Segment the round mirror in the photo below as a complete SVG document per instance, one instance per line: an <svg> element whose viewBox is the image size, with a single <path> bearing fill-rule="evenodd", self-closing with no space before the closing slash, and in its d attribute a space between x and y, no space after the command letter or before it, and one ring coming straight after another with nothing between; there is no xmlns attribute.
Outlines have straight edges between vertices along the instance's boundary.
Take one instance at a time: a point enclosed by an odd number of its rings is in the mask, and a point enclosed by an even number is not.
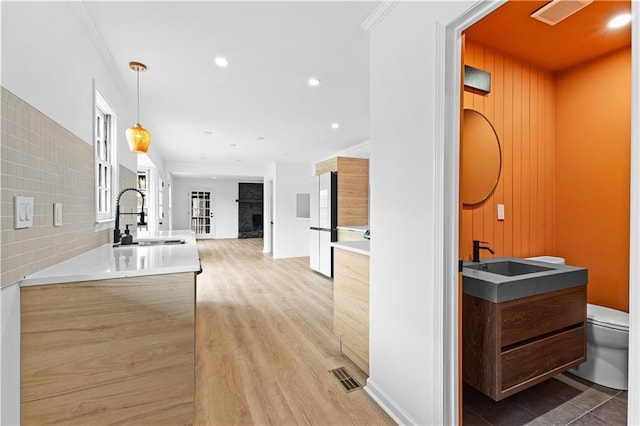
<svg viewBox="0 0 640 426"><path fill-rule="evenodd" d="M460 194L463 204L468 205L477 204L487 199L494 190L498 182L501 170L501 153L500 144L496 132L487 118L479 112L471 109L464 109L463 122L461 137L461 173Z"/></svg>

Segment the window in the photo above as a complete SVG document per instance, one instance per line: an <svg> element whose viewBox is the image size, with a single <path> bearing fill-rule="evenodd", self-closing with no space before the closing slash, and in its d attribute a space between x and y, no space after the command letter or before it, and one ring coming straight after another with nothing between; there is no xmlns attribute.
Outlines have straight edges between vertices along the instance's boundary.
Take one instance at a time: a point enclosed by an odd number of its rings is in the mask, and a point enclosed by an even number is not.
<svg viewBox="0 0 640 426"><path fill-rule="evenodd" d="M140 169L137 173L137 187L146 197L144 211L146 218L146 225L138 225L137 230L139 236L149 231L149 212L150 202L147 189L148 187L148 179L149 173L146 171L140 171ZM139 212L143 211L142 204L142 197L137 197L137 211Z"/></svg>
<svg viewBox="0 0 640 426"><path fill-rule="evenodd" d="M103 222L113 220L115 199L117 191L117 147L116 134L116 116L112 109L100 94L96 91L94 131L95 141L95 175L96 197L96 222Z"/></svg>

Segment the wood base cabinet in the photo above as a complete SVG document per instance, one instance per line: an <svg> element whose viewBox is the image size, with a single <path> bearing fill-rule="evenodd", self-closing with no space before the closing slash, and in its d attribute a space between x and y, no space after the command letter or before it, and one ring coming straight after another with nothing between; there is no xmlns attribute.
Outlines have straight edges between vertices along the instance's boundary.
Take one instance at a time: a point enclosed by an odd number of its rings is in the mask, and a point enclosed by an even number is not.
<svg viewBox="0 0 640 426"><path fill-rule="evenodd" d="M523 390L586 361L586 286L581 286L499 303L495 303L466 294L463 295L462 319L463 335L463 377L465 382L497 401Z"/></svg>
<svg viewBox="0 0 640 426"><path fill-rule="evenodd" d="M363 371L368 375L369 369L369 256L334 247L334 332L340 340L342 352L350 359Z"/></svg>
<svg viewBox="0 0 640 426"><path fill-rule="evenodd" d="M174 274L23 287L21 291L21 424L80 424L89 425L112 424L192 424L194 420L195 346L195 273L179 273Z"/></svg>

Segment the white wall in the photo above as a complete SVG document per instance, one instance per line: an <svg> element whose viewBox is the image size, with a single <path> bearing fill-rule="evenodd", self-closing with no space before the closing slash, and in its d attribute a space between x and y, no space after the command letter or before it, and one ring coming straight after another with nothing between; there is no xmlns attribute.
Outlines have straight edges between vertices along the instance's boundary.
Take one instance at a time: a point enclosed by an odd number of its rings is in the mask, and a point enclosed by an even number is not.
<svg viewBox="0 0 640 426"><path fill-rule="evenodd" d="M238 192L238 184L248 180L226 179L203 179L183 178L174 176L172 185L173 201L173 229L190 229L190 211L189 190L212 190L214 218L213 225L214 229L213 238L238 238L238 232Z"/></svg>
<svg viewBox="0 0 640 426"><path fill-rule="evenodd" d="M20 423L20 306L20 289L18 284L13 284L0 290L0 311L2 334L2 343L0 347L0 425L16 425Z"/></svg>
<svg viewBox="0 0 640 426"><path fill-rule="evenodd" d="M274 258L284 258L309 256L309 220L296 218L296 193L309 193L310 181L310 165L306 163L277 162L265 170L265 182L273 179L273 197L274 201L273 210L273 232L272 239L273 247L272 254ZM265 203L265 210L264 217L268 218L268 203ZM267 241L265 241L265 250L267 250ZM264 223L269 223L267 218Z"/></svg>
<svg viewBox="0 0 640 426"><path fill-rule="evenodd" d="M471 2L399 2L371 32L371 168L370 172L372 241L371 246L370 307L370 375L365 389L399 422L406 424L443 424L442 318L434 309L434 301L441 299L442 281L433 273L443 268L435 263L443 243L437 240L432 224L438 214L434 203L438 183L435 179L436 162L443 162L442 153L436 152L434 138L437 118L436 57L436 22L445 25L469 7ZM420 226L412 226L410 232L401 232L409 219L415 220L418 214Z"/></svg>
<svg viewBox="0 0 640 426"><path fill-rule="evenodd" d="M94 80L100 92L115 110L118 120L118 130L119 162L131 170L136 170L136 155L129 152L124 135L127 127L135 121L135 94L123 92L120 77L116 72L111 72L113 65L97 49L86 29L87 21L82 17L83 7L80 3L74 5L70 2L2 2L2 85L27 102L88 143L93 145L93 106Z"/></svg>
<svg viewBox="0 0 640 426"><path fill-rule="evenodd" d="M263 241L264 245L263 252L268 253L273 253L273 225L271 224L273 221L274 206L275 200L273 195L275 186L274 180L275 178L275 172L276 164L272 163L265 168L264 175L264 210L263 214L264 220L264 239Z"/></svg>

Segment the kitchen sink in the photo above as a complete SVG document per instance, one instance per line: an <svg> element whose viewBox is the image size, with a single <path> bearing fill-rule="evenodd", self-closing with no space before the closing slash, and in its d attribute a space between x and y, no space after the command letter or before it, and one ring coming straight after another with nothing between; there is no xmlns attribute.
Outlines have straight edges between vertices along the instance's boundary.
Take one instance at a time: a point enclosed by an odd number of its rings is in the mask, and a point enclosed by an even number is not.
<svg viewBox="0 0 640 426"><path fill-rule="evenodd" d="M544 267L515 261L497 261L499 262L481 263L464 266L468 268L511 277L511 276L515 276L540 272L553 270L553 268Z"/></svg>
<svg viewBox="0 0 640 426"><path fill-rule="evenodd" d="M136 241L133 243L141 246L154 245L162 245L181 244L185 244L185 240L183 239L140 239Z"/></svg>
<svg viewBox="0 0 640 426"><path fill-rule="evenodd" d="M114 244L114 247L122 247L143 246L148 246L171 245L176 245L185 244L185 239L163 239L155 238L153 239L139 239L135 241L131 244L124 245L118 244Z"/></svg>

